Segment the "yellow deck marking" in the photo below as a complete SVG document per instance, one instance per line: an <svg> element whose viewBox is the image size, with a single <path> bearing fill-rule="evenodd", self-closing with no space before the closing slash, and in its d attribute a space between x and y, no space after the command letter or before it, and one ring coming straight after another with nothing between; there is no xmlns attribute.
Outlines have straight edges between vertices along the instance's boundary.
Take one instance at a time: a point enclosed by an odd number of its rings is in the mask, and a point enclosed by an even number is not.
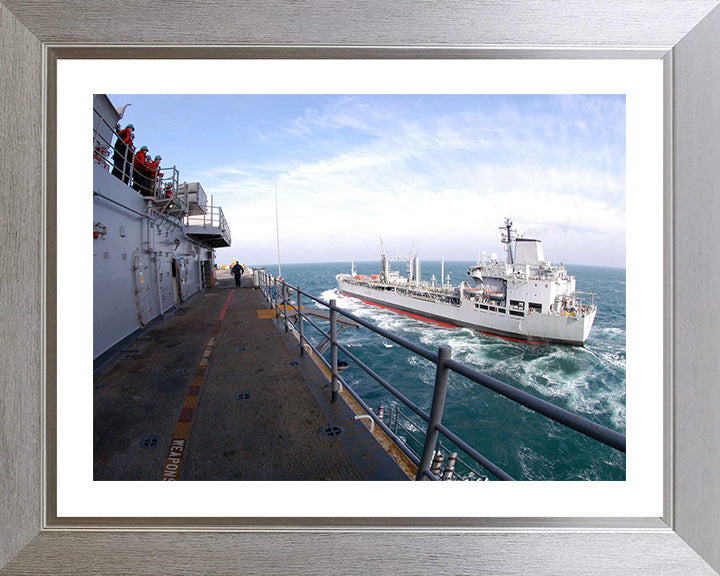
<svg viewBox="0 0 720 576"><path fill-rule="evenodd" d="M178 421L174 430L168 453L163 470L162 481L177 481L181 471L187 443L190 433L195 410L199 400L199 396L207 374L207 365L215 344L221 325L226 313L234 291L231 290L204 350L202 358L197 366L186 395Z"/></svg>
<svg viewBox="0 0 720 576"><path fill-rule="evenodd" d="M260 319L268 319L275 318L276 316L275 310L258 310L257 312L259 320Z"/></svg>
<svg viewBox="0 0 720 576"><path fill-rule="evenodd" d="M198 402L199 396L187 396L183 405L184 408L192 408L196 407Z"/></svg>

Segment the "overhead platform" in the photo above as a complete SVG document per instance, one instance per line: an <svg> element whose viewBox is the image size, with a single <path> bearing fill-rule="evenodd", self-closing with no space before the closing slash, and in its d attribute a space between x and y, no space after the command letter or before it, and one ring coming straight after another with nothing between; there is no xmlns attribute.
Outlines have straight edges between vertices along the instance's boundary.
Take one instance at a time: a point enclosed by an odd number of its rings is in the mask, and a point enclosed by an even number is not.
<svg viewBox="0 0 720 576"><path fill-rule="evenodd" d="M190 215L186 217L186 234L195 240L214 248L229 247L231 244L231 232L223 213L222 208L216 207L207 207L205 213L197 215Z"/></svg>
<svg viewBox="0 0 720 576"><path fill-rule="evenodd" d="M213 229L209 227L201 227L191 226L186 229L187 236L209 247L216 248L228 247L232 244L229 235L229 230L226 235L219 228Z"/></svg>

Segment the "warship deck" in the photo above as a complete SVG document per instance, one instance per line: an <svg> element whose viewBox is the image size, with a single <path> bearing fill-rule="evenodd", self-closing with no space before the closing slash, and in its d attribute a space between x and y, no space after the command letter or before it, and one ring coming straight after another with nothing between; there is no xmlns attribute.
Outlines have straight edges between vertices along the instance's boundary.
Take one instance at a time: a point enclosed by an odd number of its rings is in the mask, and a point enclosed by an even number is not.
<svg viewBox="0 0 720 576"><path fill-rule="evenodd" d="M146 331L96 371L94 379L94 480L406 480L411 472L396 454L394 460L344 399L331 404L328 380L310 355L300 356L297 338L282 329L249 276L243 278L243 288L237 288L227 272L219 270L217 286L189 299L158 324Z"/></svg>

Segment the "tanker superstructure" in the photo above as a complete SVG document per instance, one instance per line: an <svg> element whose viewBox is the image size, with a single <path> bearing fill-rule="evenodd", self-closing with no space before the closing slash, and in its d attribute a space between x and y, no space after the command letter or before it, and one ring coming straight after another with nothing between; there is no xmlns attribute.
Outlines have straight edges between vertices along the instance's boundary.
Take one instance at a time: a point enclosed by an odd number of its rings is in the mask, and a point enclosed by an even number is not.
<svg viewBox="0 0 720 576"><path fill-rule="evenodd" d="M368 276L356 275L354 268L350 274L338 274L336 278L340 292L367 302L444 324L469 327L485 333L529 341L581 345L587 340L597 311L593 294L577 292L575 277L569 274L563 266L556 266L545 260L541 240L518 238L510 220L506 218L502 228L502 241L506 248L507 260L501 261L495 256L469 268L467 272L469 280L454 286L441 277L440 283L420 281L420 262L413 248L408 259L408 277L401 276L398 271L390 271L390 259L382 246L380 274Z"/></svg>
<svg viewBox="0 0 720 576"><path fill-rule="evenodd" d="M221 208L209 202L200 182L180 182L179 172L175 166L161 168L162 176L140 179L133 167L134 155L130 152L125 160L118 162L117 147L117 127L121 115L105 94L95 94L94 98L93 131L93 195L94 357L96 361L109 351L119 346L186 300L214 283L215 248L231 246L230 231Z"/></svg>

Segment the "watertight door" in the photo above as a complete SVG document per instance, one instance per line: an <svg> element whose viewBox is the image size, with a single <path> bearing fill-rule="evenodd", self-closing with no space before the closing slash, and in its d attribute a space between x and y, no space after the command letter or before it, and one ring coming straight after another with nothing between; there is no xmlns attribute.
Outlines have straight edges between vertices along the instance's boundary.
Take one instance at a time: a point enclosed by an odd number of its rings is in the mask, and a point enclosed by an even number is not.
<svg viewBox="0 0 720 576"><path fill-rule="evenodd" d="M135 299L137 308L139 325L144 326L155 316L152 306L151 289L149 266L141 257L137 252L133 257L133 270Z"/></svg>

